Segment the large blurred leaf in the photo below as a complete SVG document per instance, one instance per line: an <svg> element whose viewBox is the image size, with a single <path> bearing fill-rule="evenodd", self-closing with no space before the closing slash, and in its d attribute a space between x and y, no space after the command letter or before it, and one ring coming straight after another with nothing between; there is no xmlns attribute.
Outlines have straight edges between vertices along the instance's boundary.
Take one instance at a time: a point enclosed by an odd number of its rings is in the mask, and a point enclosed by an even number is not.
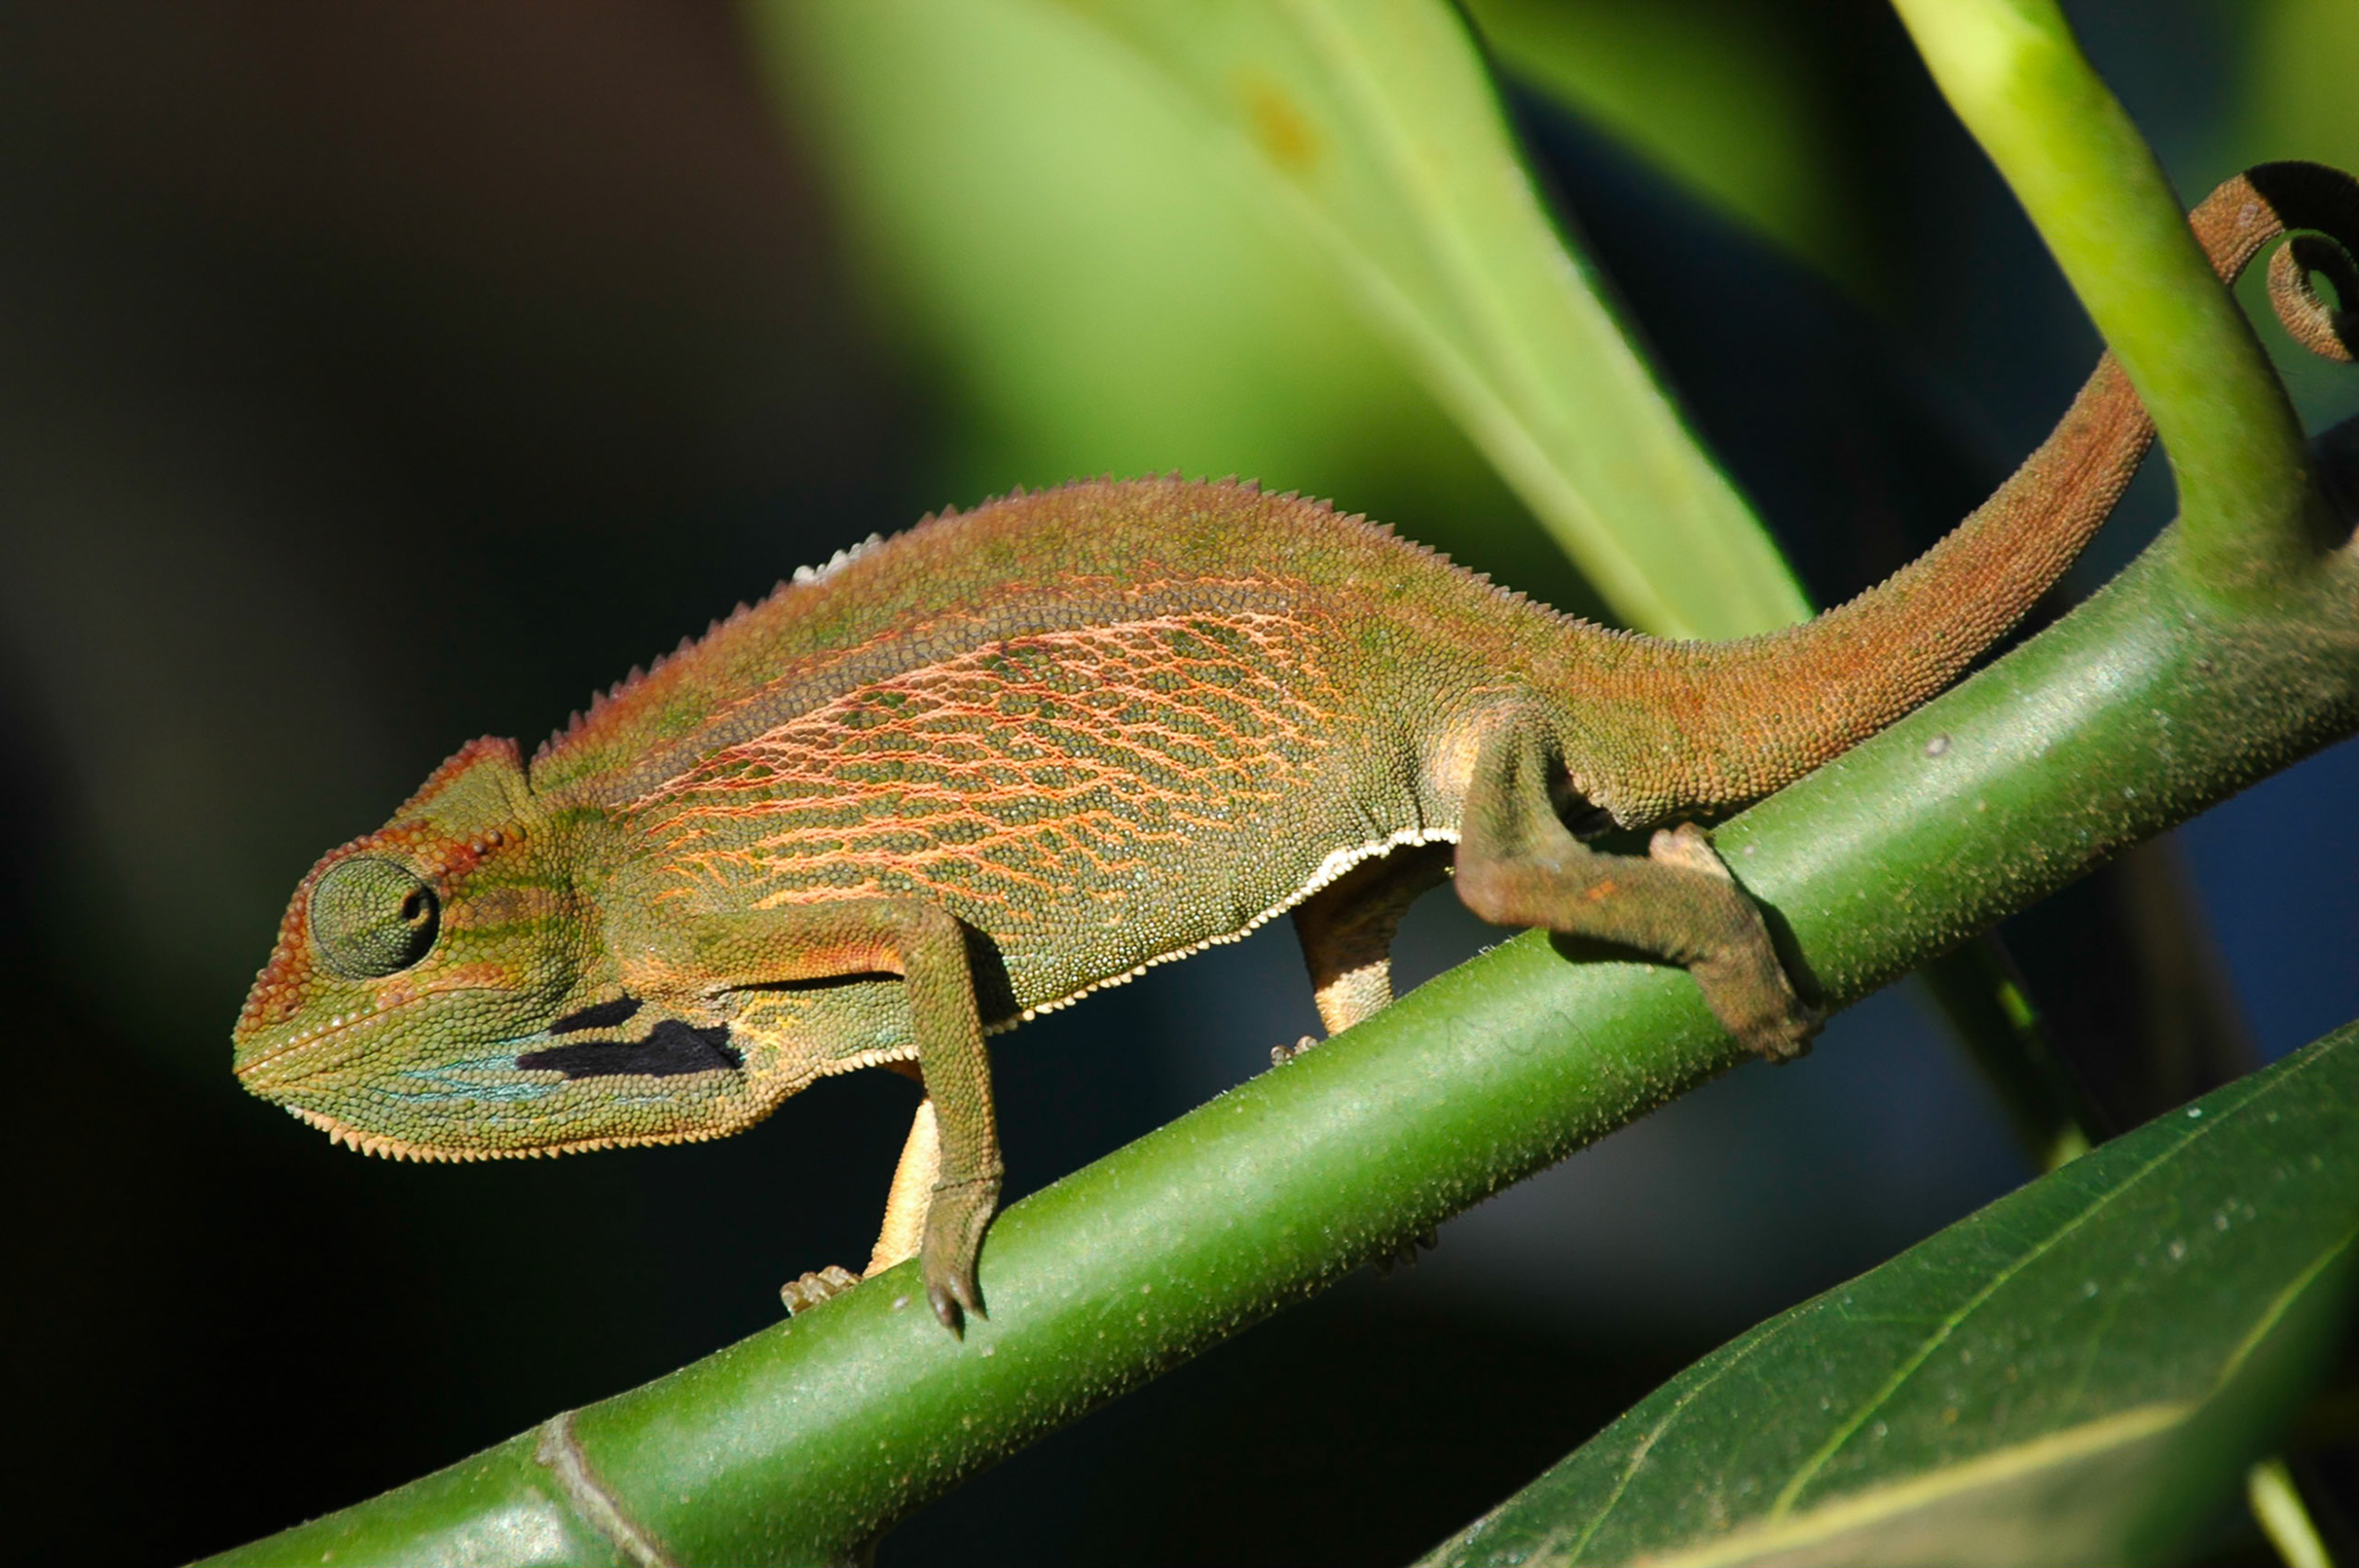
<svg viewBox="0 0 2359 1568"><path fill-rule="evenodd" d="M2351 70L2359 59L2359 10L2345 0L2266 0L2245 13L2254 35L2245 85L2251 139L2266 145L2261 156L2306 157L2346 167L2359 162L2359 96L2352 91Z"/></svg>
<svg viewBox="0 0 2359 1568"><path fill-rule="evenodd" d="M1003 401L1166 398L1179 415L1147 467L1180 462L1191 412L1245 400L1278 432L1324 418L1323 395L1352 402L1371 395L1364 349L1331 330L1334 276L1628 621L1669 634L1736 634L1788 622L1805 612L1798 589L1746 508L1694 441L1554 231L1519 160L1463 20L1436 0L1197 8L1155 0L1064 8L1042 0L903 0L799 6L762 0L752 13L774 40L793 94L822 110L838 155L863 159L865 178L845 186L901 243L895 265L922 271L969 332L1038 370ZM1227 392L1155 384L1160 359L1093 340L1092 327L1119 320L1120 295L1145 284L1184 304L1179 332L1206 324L1225 343L1231 318L1293 351L1249 358ZM1270 247L1324 256L1331 268L1280 298L1254 276ZM970 352L971 375L998 376L997 360ZM1223 192L1199 182L1206 167L1231 177ZM1174 357L1219 377L1228 363Z"/></svg>
<svg viewBox="0 0 2359 1568"><path fill-rule="evenodd" d="M1545 1476L1424 1560L1428 1565L1619 1563L2076 1564L2169 1560L2234 1489L2342 1319L2359 1223L2359 1025L2069 1164L1874 1271L1738 1338L1664 1387Z"/></svg>
<svg viewBox="0 0 2359 1568"><path fill-rule="evenodd" d="M1203 131L1235 149L1338 264L1345 281L1615 609L1631 622L1669 634L1725 636L1771 629L1809 613L1791 575L1741 500L1690 436L1601 299L1590 272L1560 243L1516 149L1477 49L1460 14L1439 0L1290 0L1286 4L1202 7L1169 0L1071 0L1077 9L1133 44L1196 106Z"/></svg>
<svg viewBox="0 0 2359 1568"><path fill-rule="evenodd" d="M1335 287L1327 265L1273 205L1250 200L1234 168L1136 53L1060 6L1034 0L754 0L747 12L785 103L825 170L874 316L897 332L947 393L942 444L921 455L914 503L970 503L994 492L1103 472L1238 473L1364 508L1553 602L1580 609L1592 603L1568 562L1396 354Z"/></svg>

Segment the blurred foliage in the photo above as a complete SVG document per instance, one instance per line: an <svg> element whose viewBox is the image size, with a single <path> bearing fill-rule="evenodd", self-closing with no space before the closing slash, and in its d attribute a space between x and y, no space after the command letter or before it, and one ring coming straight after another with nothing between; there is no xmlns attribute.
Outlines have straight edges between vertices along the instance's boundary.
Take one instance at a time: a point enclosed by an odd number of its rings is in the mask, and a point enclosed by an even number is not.
<svg viewBox="0 0 2359 1568"><path fill-rule="evenodd" d="M1797 620L1806 609L1774 547L1671 406L1597 292L1593 270L1562 250L1511 139L1472 41L1453 13L1413 1L1345 12L1314 5L1192 16L1152 5L1083 7L1087 37L1033 1L928 5L757 7L798 45L782 56L812 100L833 103L838 174L855 204L886 215L899 273L951 330L971 371L1007 378L1000 410L1114 452L1108 403L1150 404L1166 455L1212 436L1257 456L1271 437L1300 436L1305 395L1348 426L1368 407L1353 395L1364 349L1321 362L1270 321L1299 315L1305 249L1333 273L1324 293L1355 302L1365 326L1397 349L1628 622L1673 636L1749 634ZM1227 388L1204 377L1208 362L1262 395L1224 401L1223 420L1296 405L1270 428L1234 429L1188 411ZM1238 284L1283 306L1232 311L1220 286ZM983 113L961 100L962 84L991 83ZM1244 209L1251 195L1278 210L1277 228ZM890 82L862 76L864 62L892 61ZM938 155L955 146L978 160L949 164ZM1044 296L1066 319L1049 334Z"/></svg>
<svg viewBox="0 0 2359 1568"><path fill-rule="evenodd" d="M1849 197L1825 50L1812 48L1815 23L1800 7L1744 0L1476 0L1468 7L1502 67L1630 146L1663 175L1857 292L1874 292L1873 253L1862 247L1861 220Z"/></svg>
<svg viewBox="0 0 2359 1568"><path fill-rule="evenodd" d="M2248 63L2239 83L2233 136L2242 164L2264 157L2300 157L2350 169L2359 166L2359 6L2343 0L2258 0L2249 7ZM2279 370L2313 427L2359 412L2359 389L2328 367L2265 337ZM2256 276L2239 291L2249 310L2258 310L2261 281Z"/></svg>
<svg viewBox="0 0 2359 1568"><path fill-rule="evenodd" d="M1341 497L1463 557L1522 568L1555 586L1570 575L1527 526L1499 525L1519 511L1494 473L1271 210L1242 199L1234 175L1141 64L1082 18L1055 5L894 0L870 5L822 1L748 8L790 119L824 154L835 199L862 256L857 276L872 318L947 384L958 401L940 483L962 500L1096 473L1241 474L1272 487ZM1495 539L1521 535L1527 547L1503 553Z"/></svg>
<svg viewBox="0 0 2359 1568"><path fill-rule="evenodd" d="M2359 57L2359 9L2338 0L2260 0L2251 6L2251 61L2243 81L2244 135L2255 144L2298 149L2300 156L2343 167L2359 166L2359 93L2353 91L2352 61Z"/></svg>

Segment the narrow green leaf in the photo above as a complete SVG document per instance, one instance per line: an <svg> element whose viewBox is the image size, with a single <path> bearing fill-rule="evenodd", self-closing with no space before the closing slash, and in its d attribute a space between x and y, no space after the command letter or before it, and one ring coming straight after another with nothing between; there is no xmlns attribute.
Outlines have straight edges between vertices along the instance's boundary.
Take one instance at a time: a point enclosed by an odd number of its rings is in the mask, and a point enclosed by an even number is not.
<svg viewBox="0 0 2359 1568"><path fill-rule="evenodd" d="M2354 1026L2042 1178L1869 1273L1746 1334L1668 1384L1545 1476L1426 1559L1427 1568L1623 1563L1688 1564L1974 1563L2007 1565L2167 1561L2235 1489L2341 1325L2359 1231L2359 1026Z"/></svg>
<svg viewBox="0 0 2359 1568"><path fill-rule="evenodd" d="M2334 1568L2333 1562L2283 1458L2273 1456L2254 1465L2246 1474L2247 1504L2256 1520L2287 1568Z"/></svg>

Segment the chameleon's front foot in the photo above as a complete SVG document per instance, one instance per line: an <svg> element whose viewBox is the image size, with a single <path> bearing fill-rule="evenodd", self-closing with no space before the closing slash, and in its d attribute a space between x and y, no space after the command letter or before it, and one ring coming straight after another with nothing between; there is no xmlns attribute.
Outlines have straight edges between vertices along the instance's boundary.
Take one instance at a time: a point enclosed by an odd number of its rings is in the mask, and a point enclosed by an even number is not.
<svg viewBox="0 0 2359 1568"><path fill-rule="evenodd" d="M995 1211L1002 1180L995 1173L936 1185L927 1215L920 1260L929 1303L939 1320L954 1334L962 1333L963 1312L987 1317L975 1273L980 1244Z"/></svg>

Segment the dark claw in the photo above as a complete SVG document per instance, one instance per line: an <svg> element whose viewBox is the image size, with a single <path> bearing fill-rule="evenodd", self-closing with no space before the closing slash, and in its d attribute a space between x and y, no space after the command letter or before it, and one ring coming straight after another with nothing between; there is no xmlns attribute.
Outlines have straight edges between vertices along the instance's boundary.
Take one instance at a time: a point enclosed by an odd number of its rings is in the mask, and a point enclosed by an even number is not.
<svg viewBox="0 0 2359 1568"><path fill-rule="evenodd" d="M946 1279L929 1281L927 1288L928 1300L938 1320L956 1336L962 1337L964 1315L969 1313L979 1318L987 1318L976 1283L971 1274L963 1277L953 1275Z"/></svg>
<svg viewBox="0 0 2359 1568"><path fill-rule="evenodd" d="M921 1258L929 1302L937 1318L955 1336L962 1336L963 1314L987 1317L976 1277L977 1253L995 1210L999 1182L995 1173L990 1177L938 1185L929 1212Z"/></svg>

